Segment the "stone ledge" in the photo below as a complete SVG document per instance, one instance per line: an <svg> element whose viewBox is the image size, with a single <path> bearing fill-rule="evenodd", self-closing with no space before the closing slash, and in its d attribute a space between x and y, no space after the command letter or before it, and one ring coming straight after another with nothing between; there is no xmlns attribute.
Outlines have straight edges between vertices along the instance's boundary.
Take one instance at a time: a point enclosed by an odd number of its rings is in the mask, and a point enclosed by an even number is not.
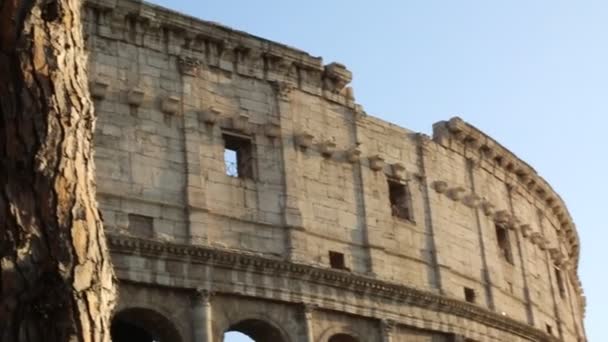
<svg viewBox="0 0 608 342"><path fill-rule="evenodd" d="M558 339L528 325L523 323L487 310L475 305L411 287L382 281L362 275L336 270L319 268L308 265L292 263L281 259L224 250L219 250L205 247L154 241L111 234L107 236L110 252L118 254L148 256L161 259L179 260L188 263L199 263L244 270L253 268L258 272L295 277L348 290L367 296L387 298L399 301L405 304L432 310L466 318L517 335L537 341L558 342Z"/></svg>

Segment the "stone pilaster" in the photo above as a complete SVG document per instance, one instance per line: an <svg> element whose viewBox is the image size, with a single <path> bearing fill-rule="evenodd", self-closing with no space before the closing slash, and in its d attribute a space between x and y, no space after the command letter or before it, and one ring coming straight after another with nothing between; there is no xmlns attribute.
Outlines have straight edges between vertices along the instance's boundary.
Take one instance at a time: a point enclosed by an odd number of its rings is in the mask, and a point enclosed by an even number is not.
<svg viewBox="0 0 608 342"><path fill-rule="evenodd" d="M432 152L430 150L433 143L428 136L422 134L418 134L417 139L417 155L419 168L418 173L420 176L420 180L422 189L422 193L424 197L425 215L425 246L429 254L429 272L432 276L432 287L436 288L439 293L443 293L443 288L441 278L441 273L437 253L435 231L432 206L430 197L432 192L428 182L427 167L427 155Z"/></svg>
<svg viewBox="0 0 608 342"><path fill-rule="evenodd" d="M304 314L306 330L306 341L309 342L314 342L313 314L314 312L317 308L317 306L313 304L304 304Z"/></svg>
<svg viewBox="0 0 608 342"><path fill-rule="evenodd" d="M193 337L193 342L212 342L213 337L212 332L212 313L210 300L213 293L207 289L197 289L194 294L193 299L192 319Z"/></svg>
<svg viewBox="0 0 608 342"><path fill-rule="evenodd" d="M516 238L515 241L517 245L517 250L520 257L521 269L524 291L524 299L525 301L528 324L533 325L535 320L534 318L533 305L530 292L529 283L529 275L527 269L527 262L528 258L526 246L524 245L524 241L521 230L518 226L513 231ZM513 203L513 188L510 186L506 186L509 194L509 203L511 215L515 218L515 213Z"/></svg>
<svg viewBox="0 0 608 342"><path fill-rule="evenodd" d="M198 77L201 66L201 61L193 58L181 57L177 59L177 66L181 76L182 87L181 106L181 114L183 118L183 136L185 171L186 181L184 195L187 230L187 239L189 243L198 244L208 244L208 239L207 232L201 229L206 225L201 220L201 213L205 211L206 207L206 195L204 190L205 186L203 178L201 175L201 163L200 148L202 141L200 132L199 113L201 110L201 100L197 95Z"/></svg>
<svg viewBox="0 0 608 342"><path fill-rule="evenodd" d="M390 319L382 319L380 323L381 327L381 335L382 333L381 340L383 342L393 342L393 336L395 328L395 321L394 321Z"/></svg>
<svg viewBox="0 0 608 342"><path fill-rule="evenodd" d="M286 256L289 260L295 261L299 260L297 253L306 253L305 248L306 241L302 234L296 234L304 230L300 201L300 186L298 164L298 147L293 148L293 143L291 140L299 133L294 131L293 122L293 110L291 101L294 85L284 82L273 82L272 84L275 91L277 104L277 109L279 113L282 141L281 145L284 186L283 213L286 238L287 245Z"/></svg>
<svg viewBox="0 0 608 342"><path fill-rule="evenodd" d="M480 209L476 207L473 207L478 231L478 238L480 249L479 251L482 263L483 282L488 309L495 310L495 306L492 281L488 264L488 258L486 248L487 239L486 235L487 231L493 231L493 226L488 229L482 223ZM477 194L476 185L475 170L480 166L475 160L467 159L467 166L471 192L476 195Z"/></svg>

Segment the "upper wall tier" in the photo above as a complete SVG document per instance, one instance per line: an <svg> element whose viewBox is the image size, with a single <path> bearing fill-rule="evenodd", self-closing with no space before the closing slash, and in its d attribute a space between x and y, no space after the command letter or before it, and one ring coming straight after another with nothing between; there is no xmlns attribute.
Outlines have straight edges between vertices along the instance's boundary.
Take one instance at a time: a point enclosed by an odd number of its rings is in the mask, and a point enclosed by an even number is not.
<svg viewBox="0 0 608 342"><path fill-rule="evenodd" d="M549 249L555 248L553 255L558 263L566 263L577 269L580 248L578 235L575 225L563 200L545 180L533 168L495 140L472 125L465 122L460 118L454 117L448 121L444 121L434 124L433 131L433 140L449 149L456 151L479 163L483 163L491 167L498 167L504 170L507 178L505 182L516 188L521 194L529 196L529 200L537 206L539 210L552 212L557 220L555 227L562 243L567 247L567 255L561 255L557 246L545 246ZM510 218L514 224L522 225L524 230L530 227L515 216Z"/></svg>
<svg viewBox="0 0 608 342"><path fill-rule="evenodd" d="M155 5L133 1L109 0L87 0L86 4L92 11L86 14L95 17L88 22L95 27L85 27L86 32L93 32L102 37L120 40L179 57L181 73L197 75L199 66L203 63L230 72L234 72L240 75L284 83L288 86L297 87L303 91L322 96L333 101L361 111L361 106L355 105L352 88L346 86L352 81L352 73L343 65L336 62L324 65L321 57L314 57L305 52L217 24L186 16ZM94 75L101 83L108 76L101 74ZM158 40L159 35L164 39Z"/></svg>

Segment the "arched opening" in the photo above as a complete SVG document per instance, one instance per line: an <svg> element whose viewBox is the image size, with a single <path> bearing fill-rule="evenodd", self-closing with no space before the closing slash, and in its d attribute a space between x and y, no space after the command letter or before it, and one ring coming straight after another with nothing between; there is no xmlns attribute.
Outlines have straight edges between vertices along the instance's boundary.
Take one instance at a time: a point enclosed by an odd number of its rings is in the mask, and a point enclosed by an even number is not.
<svg viewBox="0 0 608 342"><path fill-rule="evenodd" d="M181 338L177 330L171 322L162 315L152 310L140 308L134 308L121 311L114 316L111 327L111 336L113 342L181 342Z"/></svg>
<svg viewBox="0 0 608 342"><path fill-rule="evenodd" d="M224 335L223 342L256 342L248 336L242 333L234 331L230 331L232 332L226 332Z"/></svg>
<svg viewBox="0 0 608 342"><path fill-rule="evenodd" d="M227 329L224 335L224 342L248 342L252 341L257 342L285 342L283 335L279 329L268 323L261 320L253 319L247 319L234 324Z"/></svg>
<svg viewBox="0 0 608 342"><path fill-rule="evenodd" d="M357 339L347 334L336 334L329 338L328 342L359 342Z"/></svg>

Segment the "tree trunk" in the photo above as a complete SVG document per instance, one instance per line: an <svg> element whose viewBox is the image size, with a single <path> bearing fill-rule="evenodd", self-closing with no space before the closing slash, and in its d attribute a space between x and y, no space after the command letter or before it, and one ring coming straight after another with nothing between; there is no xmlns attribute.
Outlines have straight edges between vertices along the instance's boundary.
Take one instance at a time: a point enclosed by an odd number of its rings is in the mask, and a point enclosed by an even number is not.
<svg viewBox="0 0 608 342"><path fill-rule="evenodd" d="M95 116L89 90L80 12L81 0L0 0L0 341L77 341L110 342L110 317L116 294L113 274L96 200L92 143Z"/></svg>

